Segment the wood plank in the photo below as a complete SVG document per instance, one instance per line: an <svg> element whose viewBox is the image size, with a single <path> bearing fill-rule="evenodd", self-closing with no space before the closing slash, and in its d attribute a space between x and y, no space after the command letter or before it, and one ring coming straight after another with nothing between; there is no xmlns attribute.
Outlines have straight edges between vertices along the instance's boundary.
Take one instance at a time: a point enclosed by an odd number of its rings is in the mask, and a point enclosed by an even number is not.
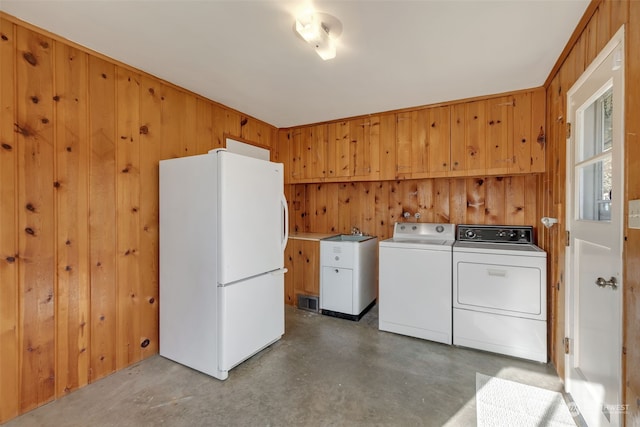
<svg viewBox="0 0 640 427"><path fill-rule="evenodd" d="M359 201L360 203L361 218L359 227L362 232L369 235L375 235L376 231L375 189L375 183L371 182L362 182L357 185L361 196Z"/></svg>
<svg viewBox="0 0 640 427"><path fill-rule="evenodd" d="M284 277L284 303L288 305L296 306L297 304L294 291L294 270L295 266L294 261L294 240L290 239L287 244L284 254L284 266L288 271Z"/></svg>
<svg viewBox="0 0 640 427"><path fill-rule="evenodd" d="M464 224L471 223L467 217L467 206L468 202L467 193L466 179L460 178L456 179L449 180L449 222L455 224Z"/></svg>
<svg viewBox="0 0 640 427"><path fill-rule="evenodd" d="M350 149L349 122L345 121L342 121L335 124L335 152L336 154L335 177L349 177L351 172L350 165Z"/></svg>
<svg viewBox="0 0 640 427"><path fill-rule="evenodd" d="M365 123L365 137L364 146L368 148L369 152L370 163L369 167L370 167L368 178L372 180L376 180L380 178L380 115L370 115Z"/></svg>
<svg viewBox="0 0 640 427"><path fill-rule="evenodd" d="M465 119L466 115L466 104L460 103L462 104L454 104L451 108L451 139L450 143L451 157L451 175L461 175L467 168L466 163L467 151L465 137L467 124Z"/></svg>
<svg viewBox="0 0 640 427"><path fill-rule="evenodd" d="M524 188L523 192L524 196L524 203L523 208L524 214L523 225L531 225L535 227L539 227L539 220L543 215L540 214L538 203L538 196L537 192L539 176L530 174L524 176Z"/></svg>
<svg viewBox="0 0 640 427"><path fill-rule="evenodd" d="M313 156L311 164L311 176L315 178L326 178L326 156L328 141L327 125L317 125L312 128L312 141L311 152Z"/></svg>
<svg viewBox="0 0 640 427"><path fill-rule="evenodd" d="M387 181L374 182L373 192L374 190L375 216L375 235L381 240L391 237L392 233L393 221L388 219L389 205L389 187Z"/></svg>
<svg viewBox="0 0 640 427"><path fill-rule="evenodd" d="M443 177L448 175L450 169L451 155L451 106L444 106L429 109L429 114L427 123L428 129L428 155L429 165L428 167L429 175L433 177Z"/></svg>
<svg viewBox="0 0 640 427"><path fill-rule="evenodd" d="M511 137L509 158L512 160L509 166L509 173L530 173L532 160L531 155L531 150L532 146L535 142L532 138L532 122L531 100L532 94L529 92L514 95L514 104L512 116L513 126L513 133Z"/></svg>
<svg viewBox="0 0 640 427"><path fill-rule="evenodd" d="M89 252L88 221L89 214L88 183L89 148L86 142L89 138L88 118L88 54L55 41L55 91L56 135L55 140L56 182L61 183L56 192L57 276L56 332L57 336L56 395L61 396L88 384L90 363L90 329L87 325L90 319Z"/></svg>
<svg viewBox="0 0 640 427"><path fill-rule="evenodd" d="M531 162L530 171L538 173L546 171L545 160L545 156L549 131L545 119L547 110L546 103L546 94L544 89L540 89L532 92L531 105L531 132L529 140L533 141L531 148Z"/></svg>
<svg viewBox="0 0 640 427"><path fill-rule="evenodd" d="M289 151L291 162L291 177L290 175L291 182L297 182L304 178L303 151L303 135L301 130L296 130L289 133Z"/></svg>
<svg viewBox="0 0 640 427"><path fill-rule="evenodd" d="M524 176L512 176L507 179L505 193L505 203L506 207L505 220L505 224L512 225L536 225L534 224L525 224L525 193Z"/></svg>
<svg viewBox="0 0 640 427"><path fill-rule="evenodd" d="M318 151L315 146L314 135L314 131L313 127L304 127L299 130L299 134L301 149L301 154L300 152L301 160L302 178L306 180L313 180L321 178L318 176L314 175L314 171L318 168L316 164L317 160L316 152Z"/></svg>
<svg viewBox="0 0 640 427"><path fill-rule="evenodd" d="M505 96L487 100L485 106L487 115L485 120L486 132L486 165L487 173L494 174L505 174L509 172L512 163L512 159L509 155L509 148L513 141L512 137L513 115L515 100L513 96Z"/></svg>
<svg viewBox="0 0 640 427"><path fill-rule="evenodd" d="M158 294L159 268L158 264L159 252L159 202L158 198L159 190L159 160L164 159L166 155L163 148L163 112L166 95L163 85L156 80L142 76L140 84L139 117L140 122L139 135L139 149L141 154L140 159L140 188L145 190L140 192L139 225L140 253L138 254L140 266L140 339L138 343L143 359L158 352Z"/></svg>
<svg viewBox="0 0 640 427"><path fill-rule="evenodd" d="M465 146L466 150L465 167L466 173L470 175L483 175L486 170L486 105L484 101L466 102L465 109L465 119L466 123L465 130Z"/></svg>
<svg viewBox="0 0 640 427"><path fill-rule="evenodd" d="M396 114L396 137L395 141L396 155L396 165L395 178L409 178L411 174L412 162L412 151L413 139L412 130L416 119L415 112L405 112Z"/></svg>
<svg viewBox="0 0 640 427"><path fill-rule="evenodd" d="M115 371L117 367L116 360L117 305L116 282L116 196L115 179L116 101L115 97L116 81L115 68L111 63L89 56L89 99L90 147L89 194L90 212L89 221L90 243L91 317L91 372L90 381L94 381Z"/></svg>
<svg viewBox="0 0 640 427"><path fill-rule="evenodd" d="M351 232L351 205L350 201L352 196L351 191L351 186L347 183L340 183L338 186L338 191L337 195L338 205L337 230L339 233L348 234Z"/></svg>
<svg viewBox="0 0 640 427"><path fill-rule="evenodd" d="M396 119L394 114L384 114L380 116L380 133L379 154L380 167L379 180L389 180L395 178L396 170L396 151L395 147L396 127Z"/></svg>
<svg viewBox="0 0 640 427"><path fill-rule="evenodd" d="M140 76L118 67L116 73L117 106L116 151L116 195L117 253L116 257L117 279L117 323L116 346L116 368L121 369L140 360L143 356L140 347L142 333L140 317L143 291L141 287L139 258L140 252L140 194L142 190L140 186L140 135L139 128Z"/></svg>
<svg viewBox="0 0 640 427"><path fill-rule="evenodd" d="M371 162L371 151L373 147L370 144L369 132L370 128L369 119L361 119L349 120L350 159L351 169L351 176L359 178L369 177L372 171Z"/></svg>
<svg viewBox="0 0 640 427"><path fill-rule="evenodd" d="M20 412L27 411L53 399L55 395L55 310L54 301L55 279L55 255L54 171L53 82L53 40L17 26L17 51L22 53L16 60L17 119L16 123L18 156L18 230L24 230L18 237L20 262L19 266L20 312L20 382Z"/></svg>
<svg viewBox="0 0 640 427"><path fill-rule="evenodd" d="M485 178L469 178L465 180L466 182L466 215L465 222L473 224L485 224L486 194Z"/></svg>
<svg viewBox="0 0 640 427"><path fill-rule="evenodd" d="M611 8L611 1L605 0L600 3L598 10L597 37L596 35L597 52L599 53L604 47L611 38L610 28Z"/></svg>
<svg viewBox="0 0 640 427"><path fill-rule="evenodd" d="M487 224L505 224L505 181L509 181L509 178L497 177L490 177L485 180L486 191L485 208L485 218L484 222Z"/></svg>
<svg viewBox="0 0 640 427"><path fill-rule="evenodd" d="M213 105L209 102L200 99L196 99L196 150L195 154L204 154L217 147L214 129L214 116Z"/></svg>
<svg viewBox="0 0 640 427"><path fill-rule="evenodd" d="M409 213L409 217L404 219L405 222L416 222L415 213L419 210L418 191L418 181L416 180L400 181L398 186L402 209L402 214Z"/></svg>
<svg viewBox="0 0 640 427"><path fill-rule="evenodd" d="M583 34L584 37L586 35L585 43L586 41L586 63L587 67L594 60L597 55L598 51L597 40L597 27L599 20L599 10L597 9L592 16Z"/></svg>
<svg viewBox="0 0 640 427"><path fill-rule="evenodd" d="M417 181L417 191L418 207L417 211L421 216L417 222L422 222L431 223L435 222L433 197L434 195L434 179L426 179Z"/></svg>
<svg viewBox="0 0 640 427"><path fill-rule="evenodd" d="M388 207L386 217L390 223L394 223L404 221L403 214L403 204L400 183L400 181L390 181L389 184L389 192Z"/></svg>
<svg viewBox="0 0 640 427"><path fill-rule="evenodd" d="M610 29L609 37L612 38L621 26L629 21L629 7L630 1L618 0L604 0L610 4L610 14L609 31Z"/></svg>
<svg viewBox="0 0 640 427"><path fill-rule="evenodd" d="M20 261L18 251L18 226L17 207L18 185L18 156L17 135L14 131L16 113L15 50L16 43L15 26L7 20L0 18L0 284L0 357L0 424L18 415L19 411L20 381L19 356L21 352L19 341L19 304L18 265Z"/></svg>
<svg viewBox="0 0 640 427"><path fill-rule="evenodd" d="M431 129L430 122L430 109L420 109L412 113L412 123L411 166L411 177L418 178L427 177L429 172L429 130Z"/></svg>
<svg viewBox="0 0 640 427"><path fill-rule="evenodd" d="M436 179L434 183L434 222L449 223L456 223L451 221L450 214L450 206L449 202L450 192L450 182L453 180L447 179Z"/></svg>

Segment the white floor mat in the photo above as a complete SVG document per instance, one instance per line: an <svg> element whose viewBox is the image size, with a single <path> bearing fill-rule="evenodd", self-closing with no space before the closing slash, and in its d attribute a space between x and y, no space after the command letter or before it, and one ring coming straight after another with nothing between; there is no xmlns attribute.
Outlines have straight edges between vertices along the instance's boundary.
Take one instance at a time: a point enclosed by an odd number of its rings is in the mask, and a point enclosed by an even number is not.
<svg viewBox="0 0 640 427"><path fill-rule="evenodd" d="M511 381L476 373L476 393L477 427L486 427L503 426L507 427L526 426L572 426L576 425L564 400L560 393Z"/></svg>

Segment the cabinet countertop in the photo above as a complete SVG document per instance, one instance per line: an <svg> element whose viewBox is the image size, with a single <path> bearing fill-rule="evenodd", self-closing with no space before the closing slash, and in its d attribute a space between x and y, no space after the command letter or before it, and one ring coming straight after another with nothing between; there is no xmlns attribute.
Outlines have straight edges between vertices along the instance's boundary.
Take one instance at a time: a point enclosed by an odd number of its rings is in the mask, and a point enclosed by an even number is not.
<svg viewBox="0 0 640 427"><path fill-rule="evenodd" d="M326 238L338 235L340 233L319 233L299 232L291 233L289 236L290 239L299 240L304 240L319 241Z"/></svg>

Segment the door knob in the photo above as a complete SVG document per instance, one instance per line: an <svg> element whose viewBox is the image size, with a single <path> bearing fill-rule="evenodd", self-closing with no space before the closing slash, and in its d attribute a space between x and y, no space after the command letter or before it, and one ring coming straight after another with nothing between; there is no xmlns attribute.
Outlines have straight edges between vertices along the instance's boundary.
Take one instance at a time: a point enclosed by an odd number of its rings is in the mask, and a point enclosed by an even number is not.
<svg viewBox="0 0 640 427"><path fill-rule="evenodd" d="M615 290L616 288L617 290L617 281L615 277L611 277L611 279L610 280L606 280L602 277L598 277L595 282L595 284L599 287L603 288L608 286Z"/></svg>

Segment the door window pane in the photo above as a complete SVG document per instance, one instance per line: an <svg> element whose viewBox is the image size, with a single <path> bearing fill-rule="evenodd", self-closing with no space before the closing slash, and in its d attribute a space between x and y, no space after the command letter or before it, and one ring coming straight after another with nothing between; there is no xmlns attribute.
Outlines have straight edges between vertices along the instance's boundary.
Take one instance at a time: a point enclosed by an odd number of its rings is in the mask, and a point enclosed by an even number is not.
<svg viewBox="0 0 640 427"><path fill-rule="evenodd" d="M611 217L612 178L611 157L606 157L605 159L588 165L579 167L580 203L580 212L579 219L583 220L602 221L610 221Z"/></svg>
<svg viewBox="0 0 640 427"><path fill-rule="evenodd" d="M585 109L582 114L583 138L584 138L578 154L578 161L581 162L604 152L609 151L612 147L612 117L613 95L613 88L609 88L606 92Z"/></svg>

